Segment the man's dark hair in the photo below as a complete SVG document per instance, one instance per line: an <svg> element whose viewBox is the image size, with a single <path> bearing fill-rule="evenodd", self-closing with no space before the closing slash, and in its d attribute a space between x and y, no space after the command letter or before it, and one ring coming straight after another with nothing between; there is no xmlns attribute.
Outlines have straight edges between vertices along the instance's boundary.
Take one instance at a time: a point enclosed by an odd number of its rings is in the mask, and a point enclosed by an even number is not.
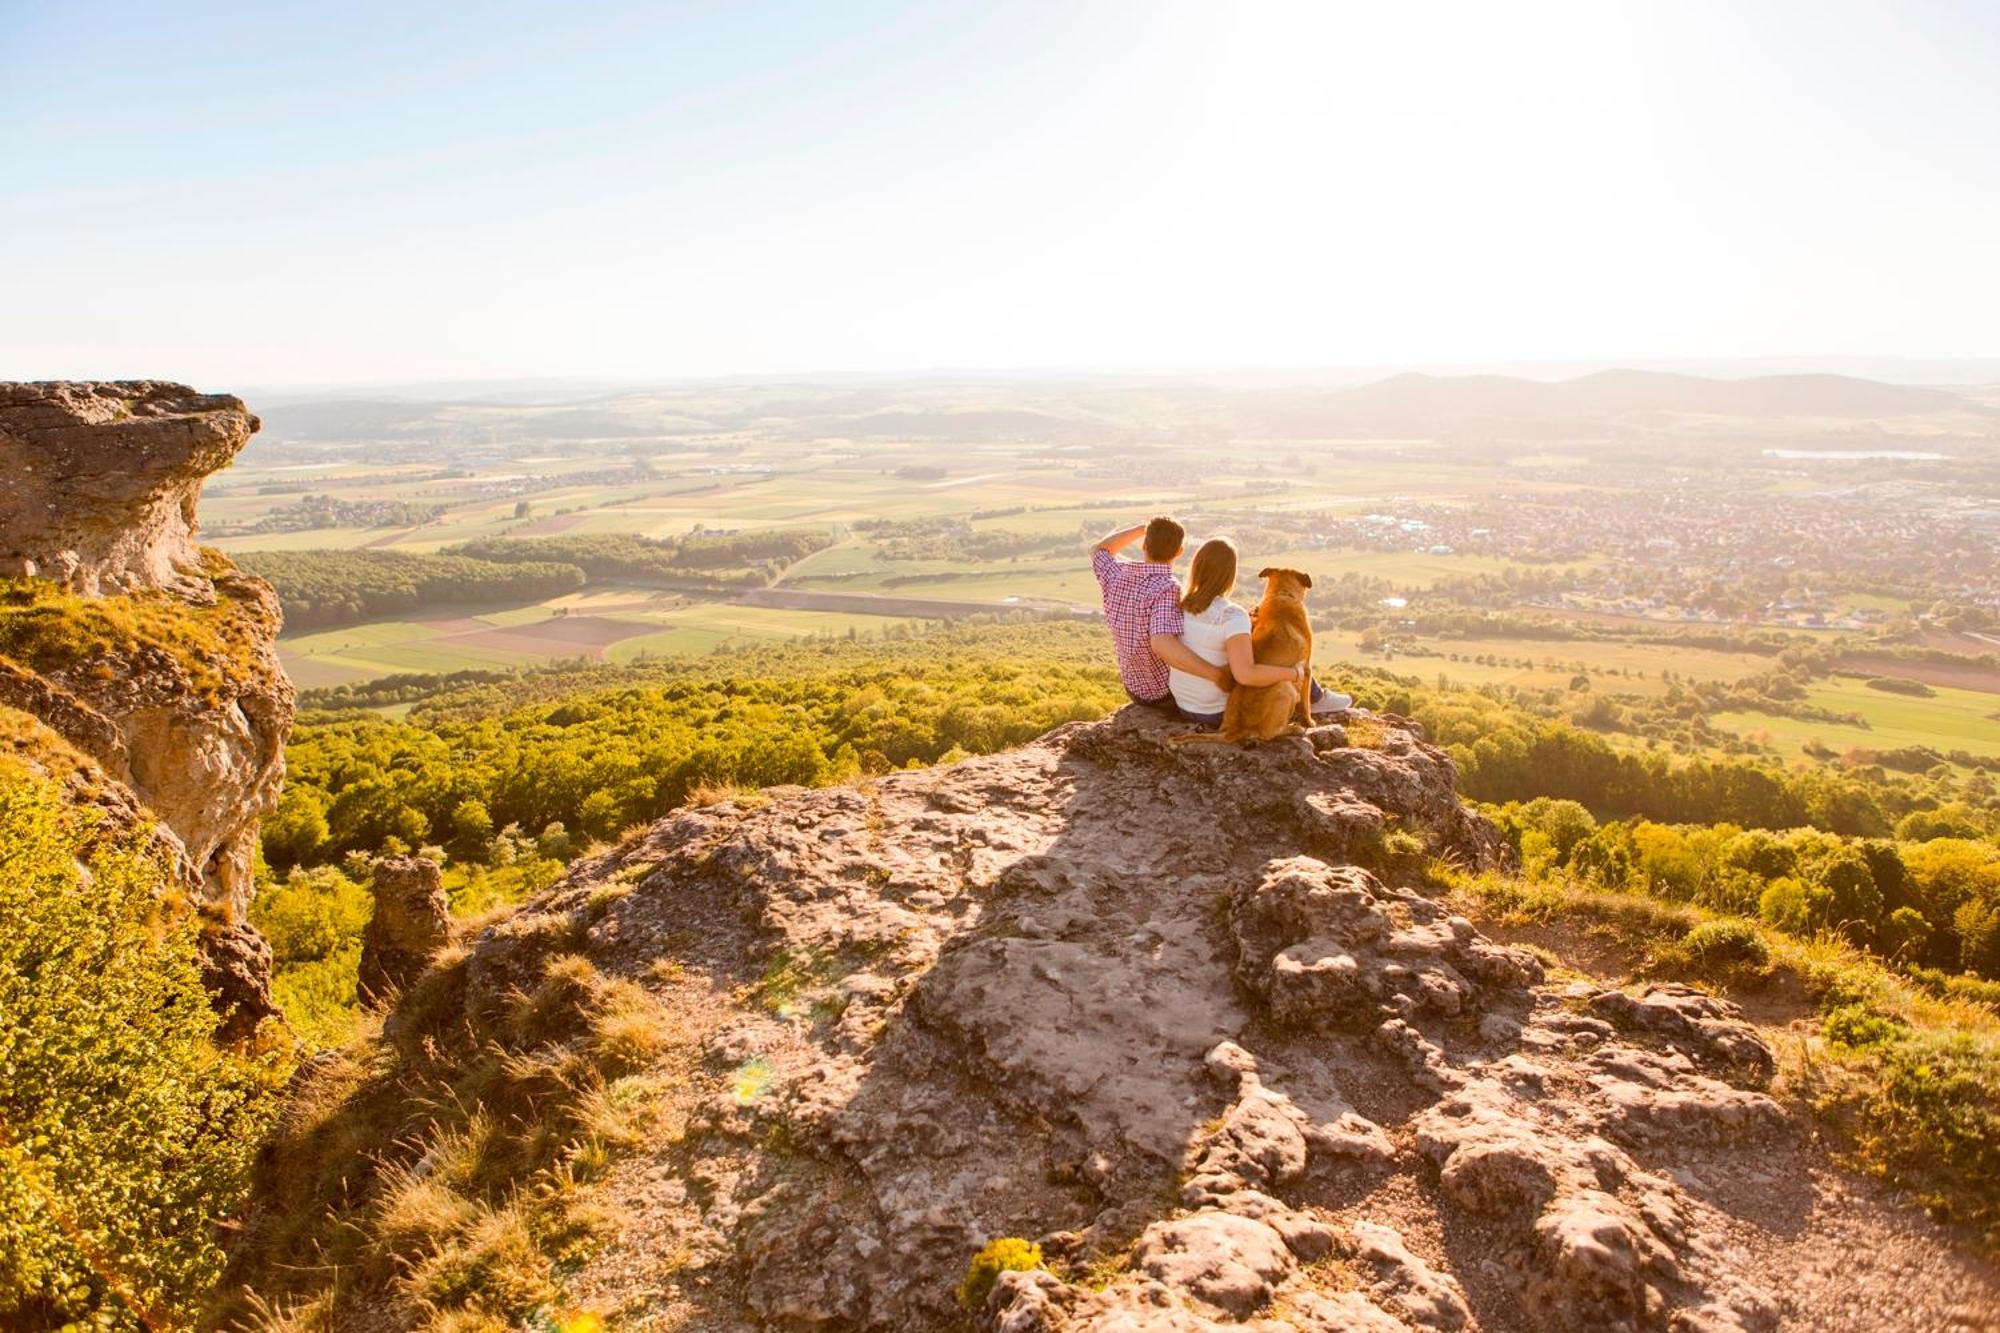
<svg viewBox="0 0 2000 1333"><path fill-rule="evenodd" d="M1171 563L1181 552L1185 538L1185 530L1181 524L1166 516L1158 516L1149 521L1143 541L1143 552L1149 560L1158 563Z"/></svg>

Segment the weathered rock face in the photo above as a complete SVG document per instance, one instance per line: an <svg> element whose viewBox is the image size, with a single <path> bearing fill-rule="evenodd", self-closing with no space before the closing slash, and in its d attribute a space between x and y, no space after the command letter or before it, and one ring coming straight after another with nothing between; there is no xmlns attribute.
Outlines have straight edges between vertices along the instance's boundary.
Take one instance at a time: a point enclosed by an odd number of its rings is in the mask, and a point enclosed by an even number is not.
<svg viewBox="0 0 2000 1333"><path fill-rule="evenodd" d="M376 1002L406 986L450 939L449 903L442 885L441 867L424 857L406 856L378 858L373 869L374 910L364 935L358 974L358 991L365 1001Z"/></svg>
<svg viewBox="0 0 2000 1333"><path fill-rule="evenodd" d="M51 587L101 606L104 646L82 655L64 651L58 636L38 639L27 622L0 659L0 704L31 714L97 763L110 780L125 785L178 841L215 923L214 939L233 941L211 972L251 982L259 974L259 950L245 923L258 823L276 803L293 711L293 690L275 655L281 613L271 588L195 545L195 506L205 477L229 461L259 425L240 400L167 383L145 382L0 384L0 553L0 576L42 581L22 586L21 606ZM269 1004L251 983L236 1007ZM72 614L67 606L39 607L52 619Z"/></svg>
<svg viewBox="0 0 2000 1333"><path fill-rule="evenodd" d="M214 599L194 540L196 504L204 478L228 463L260 425L238 398L199 394L186 386L159 381L111 382L0 384L0 472L9 482L0 495L0 575L44 577L84 596L162 588L206 604Z"/></svg>
<svg viewBox="0 0 2000 1333"><path fill-rule="evenodd" d="M1772 1328L1782 1303L1749 1235L1811 1249L1811 1224L1744 1222L1799 1164L1801 1132L1763 1088L1769 1050L1728 1004L1670 987L1635 996L1548 981L1535 954L1494 942L1425 894L1407 838L1475 868L1500 864L1505 845L1453 796L1450 760L1396 718L1369 749L1346 745L1340 727L1251 749L1170 746L1171 726L1131 709L1104 723L1069 725L1020 750L833 790L781 790L669 817L486 933L449 974L471 1029L503 1023L551 961L578 950L605 972L671 991L685 1048L671 1068L673 1133L612 1169L607 1205L632 1221L565 1288L575 1301L650 1326L728 1330L924 1330L966 1326L952 1295L973 1252L999 1236L1036 1240L1050 1267L1002 1276L973 1323L1009 1333L1153 1330L1712 1330Z"/></svg>

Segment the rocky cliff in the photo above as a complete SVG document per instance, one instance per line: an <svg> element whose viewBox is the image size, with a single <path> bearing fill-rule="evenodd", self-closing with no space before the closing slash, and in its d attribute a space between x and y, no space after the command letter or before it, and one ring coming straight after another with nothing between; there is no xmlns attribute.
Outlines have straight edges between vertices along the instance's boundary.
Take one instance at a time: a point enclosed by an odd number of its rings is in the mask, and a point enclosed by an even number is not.
<svg viewBox="0 0 2000 1333"><path fill-rule="evenodd" d="M401 1328L461 1310L506 1322L598 1311L615 1327L733 1330L1463 1330L1945 1327L2000 1311L1992 1273L1828 1165L1799 1120L1767 1092L1774 1061L1765 1037L1729 1004L1676 986L1620 989L1489 938L1426 889L1436 857L1479 869L1505 860L1504 844L1455 798L1450 760L1398 719L1366 719L1253 749L1172 746L1168 726L1130 710L1107 722L1067 726L1018 751L832 790L780 790L676 814L573 872L565 884L441 959L387 1019L384 1050L322 1070L268 1158L265 1198L235 1275L273 1301L309 1300L339 1328ZM1006 1237L1041 1264L962 1287L974 1254ZM341 1276L300 1279L329 1237L343 1237ZM526 1234L568 1238L546 1271L522 1260ZM381 1171L357 1166L345 1144L397 1141ZM522 1140L576 1145L534 1158Z"/></svg>
<svg viewBox="0 0 2000 1333"><path fill-rule="evenodd" d="M31 715L93 761L106 781L129 791L176 841L212 920L208 949L217 987L229 990L238 1028L268 1009L261 943L245 923L258 823L276 802L293 708L292 689L274 653L280 610L269 585L236 571L219 553L196 546L196 504L205 478L233 458L259 425L240 400L163 382L0 384L0 568L0 705Z"/></svg>

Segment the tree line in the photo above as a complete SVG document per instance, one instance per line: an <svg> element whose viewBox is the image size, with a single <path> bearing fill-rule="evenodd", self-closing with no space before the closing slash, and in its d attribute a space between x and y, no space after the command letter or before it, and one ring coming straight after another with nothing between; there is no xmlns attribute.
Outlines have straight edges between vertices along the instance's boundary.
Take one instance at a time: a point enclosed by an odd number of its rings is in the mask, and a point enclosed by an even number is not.
<svg viewBox="0 0 2000 1333"><path fill-rule="evenodd" d="M279 595L289 629L323 629L400 615L439 605L484 605L542 600L578 590L587 581L584 571L572 563L548 561L497 562L460 555L361 550L249 551L234 557L240 567L267 580Z"/></svg>
<svg viewBox="0 0 2000 1333"><path fill-rule="evenodd" d="M675 539L655 539L617 534L481 540L433 553L374 550L248 551L235 557L238 566L271 582L284 607L288 629L326 629L443 606L536 602L578 590L590 581L693 582L717 586L761 586L791 563L831 544L836 539L825 529L769 529L745 533L701 534Z"/></svg>

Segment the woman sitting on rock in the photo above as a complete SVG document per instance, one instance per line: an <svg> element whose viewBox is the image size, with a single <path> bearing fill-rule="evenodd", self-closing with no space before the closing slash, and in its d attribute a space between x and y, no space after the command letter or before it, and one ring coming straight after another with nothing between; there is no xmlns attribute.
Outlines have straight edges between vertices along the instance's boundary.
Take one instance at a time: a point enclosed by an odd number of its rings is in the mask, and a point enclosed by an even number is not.
<svg viewBox="0 0 2000 1333"><path fill-rule="evenodd" d="M1227 596L1237 579L1238 555L1231 541L1217 537L1204 542L1194 556L1181 602L1185 625L1181 638L1187 648L1211 665L1228 666L1236 684L1257 687L1298 680L1305 676L1305 666L1284 667L1257 664L1252 655L1250 614ZM1182 719L1212 730L1220 728L1227 703L1226 691L1207 679L1173 668L1169 673L1169 690ZM1352 697L1323 690L1315 680L1310 683L1313 714L1335 713L1352 706Z"/></svg>

